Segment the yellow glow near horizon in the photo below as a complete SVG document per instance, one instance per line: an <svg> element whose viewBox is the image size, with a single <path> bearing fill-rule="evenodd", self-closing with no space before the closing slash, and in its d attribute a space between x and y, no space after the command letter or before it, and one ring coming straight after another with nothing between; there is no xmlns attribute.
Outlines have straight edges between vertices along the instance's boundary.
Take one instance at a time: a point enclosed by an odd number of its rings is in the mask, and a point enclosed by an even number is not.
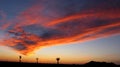
<svg viewBox="0 0 120 67"><path fill-rule="evenodd" d="M120 63L116 60L118 59L117 57L119 56L109 55L108 54L102 55L97 54L99 55L97 55L95 51L95 53L91 53L92 50L91 48L91 51L84 49L85 48L89 47L88 46L84 47L81 46L83 45L79 45L82 47L79 47L79 51L77 48L73 50L70 48L72 48L73 44L72 44L67 46L63 45L48 47L47 47L34 51L36 52L30 55L25 55L20 54L17 52L8 47L2 46L0 48L0 60L3 61L12 61L19 62L19 56L21 55L22 57L22 62L29 62L36 63L36 58L39 58L39 63L56 63L56 58L59 57L60 57L60 63L63 64L83 64L88 62L92 60L95 61L104 61L108 62L113 61ZM76 45L74 45L74 46L78 46ZM66 49L67 48L69 49ZM110 57L107 57L108 56Z"/></svg>
<svg viewBox="0 0 120 67"><path fill-rule="evenodd" d="M31 62L36 63L36 58L39 58L39 63L56 63L56 57L60 57L60 63L65 64L71 64L76 63L77 64L84 63L90 58L83 56L80 57L76 58L78 57L73 57L71 54L71 57L69 53L68 55L66 54L62 51L57 51L51 50L51 51L47 48L42 49L38 50L32 55L27 56L23 55L20 54L13 50L7 47L3 46L1 46L0 49L0 60L3 61L12 61L19 62L19 56L21 55L22 57L22 62ZM58 52L60 53L57 53Z"/></svg>

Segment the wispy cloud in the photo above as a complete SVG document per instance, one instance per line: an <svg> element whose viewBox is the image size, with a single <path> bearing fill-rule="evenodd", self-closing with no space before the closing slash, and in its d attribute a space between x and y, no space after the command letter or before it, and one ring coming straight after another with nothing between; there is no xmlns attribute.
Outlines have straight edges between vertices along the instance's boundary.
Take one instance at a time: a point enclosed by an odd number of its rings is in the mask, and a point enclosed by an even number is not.
<svg viewBox="0 0 120 67"><path fill-rule="evenodd" d="M70 12L63 7L62 7L59 5L55 6L57 4L54 4L54 5L54 7L52 2L48 3L49 4L38 4L31 7L22 12L15 18L14 18L10 21L9 21L5 24L3 24L2 29L3 30L7 30L7 37L5 37L3 41L2 39L1 42L2 44L13 48L19 52L23 54L28 54L38 49L43 47L55 45L60 45L75 42L83 42L96 39L96 38L100 38L107 37L117 34L120 34L120 10L118 6L114 5L114 3L113 2L112 7L110 3L104 2L100 2L104 4L103 5L99 4L94 4L95 7L86 5L86 4L84 5L86 7L83 9L78 9L80 8L72 9L73 8L80 6L79 7L83 6L83 5L75 5L75 7L71 7L70 5L70 2L69 4L66 2L68 6L67 6L64 4L63 6L72 8L69 10L74 10ZM64 9L60 12L60 10L56 7L59 7L60 9ZM47 9L50 4L51 9ZM59 4L58 3L58 2L53 2L55 3ZM116 2L115 2L116 4L118 3ZM107 6L102 6L105 5ZM59 13L61 14L56 14ZM99 10L98 8L99 6ZM51 4L52 3L52 6Z"/></svg>

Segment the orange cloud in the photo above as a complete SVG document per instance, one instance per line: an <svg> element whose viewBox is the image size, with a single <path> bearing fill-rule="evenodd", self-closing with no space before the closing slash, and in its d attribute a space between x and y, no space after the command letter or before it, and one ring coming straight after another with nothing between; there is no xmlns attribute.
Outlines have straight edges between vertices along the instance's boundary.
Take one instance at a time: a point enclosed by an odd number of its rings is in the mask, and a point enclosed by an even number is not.
<svg viewBox="0 0 120 67"><path fill-rule="evenodd" d="M42 23L40 22L44 22L42 21L46 19L46 18L40 15L41 11L43 11L43 7L39 5L33 5L33 6L20 13L19 16L16 17L16 20L19 20L15 27L19 27L24 26L22 27L36 24Z"/></svg>
<svg viewBox="0 0 120 67"><path fill-rule="evenodd" d="M11 23L5 24L1 27L4 29L6 29L9 25L13 26L12 29L9 29L8 32L9 35L8 36L5 40L1 41L2 44L13 48L19 52L26 55L31 53L38 49L42 48L43 47L58 45L66 44L74 42L83 42L96 39L97 38L107 37L112 35L119 34L120 24L120 14L118 8L117 10L109 9L109 11L104 9L105 10L93 12L88 11L88 12L79 13L67 16L61 18L61 17L56 19L56 18L51 21L43 23L42 20L43 22L46 18L39 14L43 9L43 7L39 8L39 6L37 5L34 6L22 12L19 16L15 18L15 20L19 20L14 25ZM28 26L32 26L32 27L32 28L37 25L41 26L43 27L39 27L36 29L30 29L30 31L28 31ZM37 30L34 32L32 31ZM33 26L31 25L35 25Z"/></svg>
<svg viewBox="0 0 120 67"><path fill-rule="evenodd" d="M31 38L28 40L33 40L37 42L30 45L24 42L21 42L24 44L22 45L28 48L21 50L17 50L21 53L27 55L28 53L28 55L38 49L49 46L59 45L75 42L83 42L96 39L97 38L107 37L113 34L117 34L118 33L119 34L120 33L117 29L117 31L115 30L103 33L99 33L97 32L100 32L107 29L115 27L119 27L120 26L120 22L115 22L112 24L107 25L94 28L84 30L86 31L82 33L77 35L65 37L59 38L57 39L53 37L50 39L42 40L42 38L40 38L37 36L36 35L28 36L26 37ZM12 41L9 42L13 42L14 41L15 42L19 42L19 40L17 41L16 39ZM87 35L93 35L93 36L89 36ZM16 44L17 43L13 44L16 45ZM92 34L95 34L97 35L95 35ZM97 34L96 33L98 33L99 34ZM13 43L9 43L11 44Z"/></svg>
<svg viewBox="0 0 120 67"><path fill-rule="evenodd" d="M3 24L0 29L2 30L6 30L11 24L12 23L5 23L7 24Z"/></svg>
<svg viewBox="0 0 120 67"><path fill-rule="evenodd" d="M119 12L120 10L116 9L118 10L109 10L109 13L108 10L104 10L100 12L101 11L99 11L92 13L94 12L83 13L85 12L81 13L72 15L62 18L56 19L50 22L49 22L46 24L44 25L48 27L48 26L52 26L62 23L66 23L66 22L78 19L86 19L90 20L88 19L92 17L93 18L109 19L111 19L120 18L120 13Z"/></svg>

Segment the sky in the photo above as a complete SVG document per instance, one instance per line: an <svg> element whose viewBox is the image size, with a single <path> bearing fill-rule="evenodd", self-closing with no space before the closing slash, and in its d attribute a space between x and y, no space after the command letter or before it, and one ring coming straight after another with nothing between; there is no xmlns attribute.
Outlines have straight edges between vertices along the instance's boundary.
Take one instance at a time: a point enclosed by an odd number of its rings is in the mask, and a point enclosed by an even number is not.
<svg viewBox="0 0 120 67"><path fill-rule="evenodd" d="M82 64L86 63L90 61L109 62L112 62L116 64L120 64L120 41L119 43L120 37L120 0L67 0L0 0L0 61L14 61L18 62L19 60L19 56L22 56L22 62L36 62L36 58L39 58L39 63L56 63L56 58L59 57L60 59L60 63L63 64Z"/></svg>

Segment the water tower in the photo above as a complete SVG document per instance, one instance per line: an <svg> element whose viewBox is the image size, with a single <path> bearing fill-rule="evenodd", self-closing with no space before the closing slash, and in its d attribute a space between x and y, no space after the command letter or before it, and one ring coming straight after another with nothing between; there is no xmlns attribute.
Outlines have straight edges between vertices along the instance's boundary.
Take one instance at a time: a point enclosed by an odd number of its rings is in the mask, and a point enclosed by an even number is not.
<svg viewBox="0 0 120 67"><path fill-rule="evenodd" d="M21 62L22 56L19 56L19 62Z"/></svg>
<svg viewBox="0 0 120 67"><path fill-rule="evenodd" d="M36 58L36 63L38 63L39 58Z"/></svg>
<svg viewBox="0 0 120 67"><path fill-rule="evenodd" d="M56 58L57 64L59 64L59 62L60 58Z"/></svg>

